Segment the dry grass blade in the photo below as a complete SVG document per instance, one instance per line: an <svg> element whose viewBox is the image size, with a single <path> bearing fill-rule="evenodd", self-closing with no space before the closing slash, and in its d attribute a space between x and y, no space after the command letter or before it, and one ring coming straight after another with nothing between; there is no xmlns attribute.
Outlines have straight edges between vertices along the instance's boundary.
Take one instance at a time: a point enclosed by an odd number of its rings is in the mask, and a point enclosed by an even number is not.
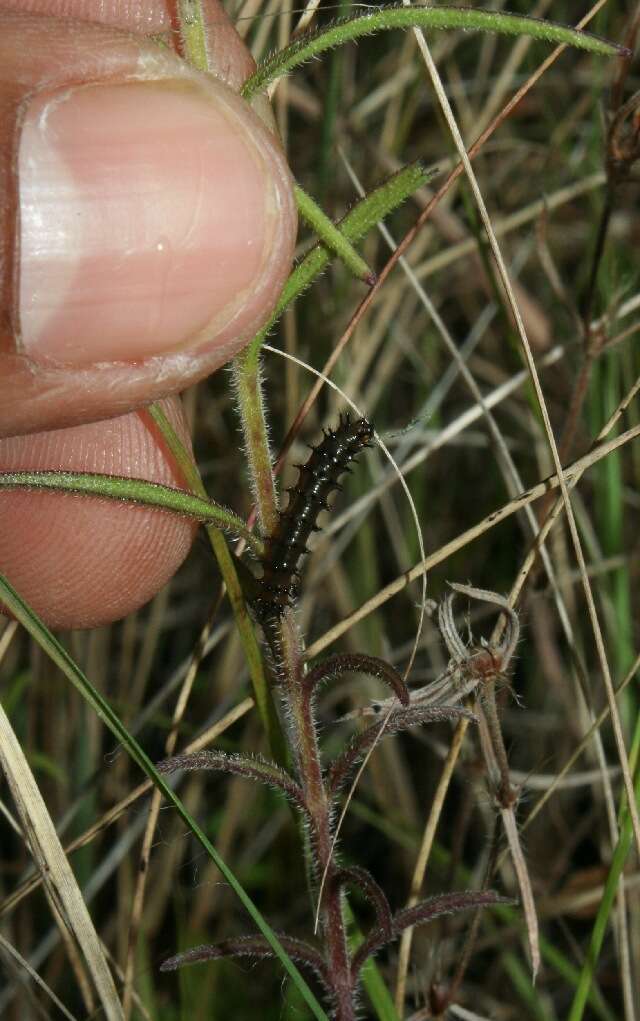
<svg viewBox="0 0 640 1021"><path fill-rule="evenodd" d="M53 824L20 744L1 705L0 708L0 760L28 839L30 849L62 924L73 936L89 971L107 1021L123 1021L122 1007L99 939L70 865L65 855Z"/></svg>
<svg viewBox="0 0 640 1021"><path fill-rule="evenodd" d="M16 962L17 966L25 972L33 983L43 991L53 1004L68 1021L76 1021L74 1015L69 1012L65 1006L52 990L47 986L38 973L34 970L26 959L20 955L6 938L0 933L0 948L7 957L11 958Z"/></svg>
<svg viewBox="0 0 640 1021"><path fill-rule="evenodd" d="M539 925L535 901L528 868L519 835L514 810L501 808L500 814L507 839L512 863L515 870L522 899L522 906L526 926L534 983L537 976L540 964L539 935Z"/></svg>

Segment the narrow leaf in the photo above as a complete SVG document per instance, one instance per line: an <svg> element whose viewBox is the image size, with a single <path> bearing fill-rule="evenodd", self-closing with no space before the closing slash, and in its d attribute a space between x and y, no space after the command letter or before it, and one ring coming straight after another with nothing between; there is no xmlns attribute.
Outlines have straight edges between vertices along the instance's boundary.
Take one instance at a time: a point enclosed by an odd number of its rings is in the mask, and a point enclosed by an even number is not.
<svg viewBox="0 0 640 1021"><path fill-rule="evenodd" d="M197 946L173 956L162 963L160 970L164 972L173 971L186 965L228 958L250 957L256 959L271 959L275 957L273 949L263 937L256 935L223 940L215 944ZM327 991L332 990L325 961L317 949L303 941L278 933L277 938L291 959L312 971L321 981Z"/></svg>
<svg viewBox="0 0 640 1021"><path fill-rule="evenodd" d="M55 491L92 496L119 502L129 502L171 512L201 521L214 523L220 528L231 531L242 537L255 549L260 550L261 543L247 528L242 519L223 506L184 490L141 479L104 474L80 473L65 471L23 471L0 473L0 486L8 488L22 488Z"/></svg>
<svg viewBox="0 0 640 1021"><path fill-rule="evenodd" d="M511 899L502 897L493 891L463 891L437 895L409 908L402 909L394 915L392 923L392 939L397 939L407 927L425 924L439 917L473 909L500 904L513 904ZM352 962L352 981L356 982L360 970L367 959L378 951L389 942L380 928L371 931L354 955Z"/></svg>
<svg viewBox="0 0 640 1021"><path fill-rule="evenodd" d="M523 16L480 10L459 9L452 7L391 6L336 20L328 28L305 34L261 63L244 85L240 93L247 99L266 88L269 84L305 62L332 48L364 36L386 30L419 27L426 29L461 29L465 31L486 31L515 36L527 36L551 43L569 45L605 56L626 55L627 50L590 34L551 22Z"/></svg>
<svg viewBox="0 0 640 1021"><path fill-rule="evenodd" d="M216 750L208 750L190 754L178 755L162 760L155 765L161 774L168 774L180 771L213 770L225 772L257 781L276 788L288 798L302 811L306 812L307 808L302 790L292 777L283 769L276 764L268 761L259 756L251 757L240 754L230 754Z"/></svg>
<svg viewBox="0 0 640 1021"><path fill-rule="evenodd" d="M346 673L361 673L379 679L389 686L400 703L405 706L410 705L410 694L403 678L390 663L378 657L357 653L352 654L338 654L329 657L315 666L305 675L304 686L309 695L312 695L319 684Z"/></svg>
<svg viewBox="0 0 640 1021"><path fill-rule="evenodd" d="M338 224L337 229L351 242L358 241L381 220L400 205L414 192L432 177L419 161L406 167L394 174L355 205ZM294 269L286 282L271 319L252 341L252 345L260 346L280 314L299 296L328 265L332 256L332 251L320 241Z"/></svg>
<svg viewBox="0 0 640 1021"><path fill-rule="evenodd" d="M341 885L348 883L357 887L363 894L368 902L373 906L376 913L377 926L386 936L389 941L393 938L393 926L392 915L388 900L383 890L366 869L358 866L340 868L334 879Z"/></svg>
<svg viewBox="0 0 640 1021"><path fill-rule="evenodd" d="M300 186L296 184L294 190L299 213L304 220L318 235L323 244L339 257L356 278L370 285L374 285L376 278L375 274L349 241L322 209Z"/></svg>
<svg viewBox="0 0 640 1021"><path fill-rule="evenodd" d="M331 798L349 779L374 743L380 738L423 724L457 719L464 717L475 721L476 717L466 709L451 706L433 707L411 706L405 709L394 710L382 719L354 736L342 753L331 764L327 778L327 791Z"/></svg>

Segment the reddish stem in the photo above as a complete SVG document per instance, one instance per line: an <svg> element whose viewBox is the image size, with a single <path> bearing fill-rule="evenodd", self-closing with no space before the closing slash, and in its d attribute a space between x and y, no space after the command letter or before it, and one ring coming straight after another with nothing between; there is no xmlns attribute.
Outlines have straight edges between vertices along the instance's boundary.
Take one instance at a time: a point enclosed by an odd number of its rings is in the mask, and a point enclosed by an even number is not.
<svg viewBox="0 0 640 1021"><path fill-rule="evenodd" d="M326 875L319 915L323 941L325 945L329 977L333 988L336 1021L355 1021L351 972L341 900L340 884L334 881L336 870L331 860L333 845L331 821L331 807L325 786L310 695L303 682L304 672L299 639L292 612L288 610L281 622L281 679L288 711L289 739L294 756L298 777L308 809L311 827L310 851L315 875L319 881Z"/></svg>

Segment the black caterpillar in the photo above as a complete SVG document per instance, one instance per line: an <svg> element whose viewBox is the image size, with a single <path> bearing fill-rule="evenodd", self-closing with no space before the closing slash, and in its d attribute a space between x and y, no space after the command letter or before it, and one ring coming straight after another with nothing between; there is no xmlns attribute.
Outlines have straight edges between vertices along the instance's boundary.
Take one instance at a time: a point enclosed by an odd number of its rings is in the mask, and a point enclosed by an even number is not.
<svg viewBox="0 0 640 1021"><path fill-rule="evenodd" d="M349 471L349 463L355 459L363 448L368 447L373 436L373 428L364 417L353 422L348 414L341 416L338 429L324 431L324 439L313 450L305 465L297 465L299 472L297 483L288 489L289 497L287 508L281 512L275 531L266 539L264 555L261 560L262 577L257 580L257 593L250 601L256 616L262 623L279 619L290 604L295 592L298 575L297 566L307 550L306 542L313 531L319 531L316 524L320 511L328 508L328 499L333 490L340 489L339 480L341 475Z"/></svg>

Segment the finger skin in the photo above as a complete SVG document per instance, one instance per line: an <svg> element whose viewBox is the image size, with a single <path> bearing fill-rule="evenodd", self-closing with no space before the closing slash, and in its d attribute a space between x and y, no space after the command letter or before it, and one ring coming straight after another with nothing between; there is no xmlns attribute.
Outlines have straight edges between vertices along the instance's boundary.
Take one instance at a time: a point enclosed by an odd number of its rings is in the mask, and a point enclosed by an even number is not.
<svg viewBox="0 0 640 1021"><path fill-rule="evenodd" d="M14 276L12 267L16 207L15 138L24 95L36 93L45 79L48 87L71 73L79 81L128 80L142 68L151 79L183 75L210 89L223 91L226 104L255 127L256 117L223 83L206 81L182 65L176 57L139 36L161 35L170 43L178 38L166 5L148 0L62 0L0 0L0 147L8 156L0 165L0 276L4 285L0 310L0 438L0 471L43 468L112 473L185 486L147 416L131 409L185 386L226 362L261 325L289 269L296 224L288 171L271 129L270 116L260 107L257 134L265 157L280 168L283 182L280 233L274 237L270 273L238 321L203 349L149 359L135 364L114 363L72 369L51 365L34 367L16 347L12 329ZM142 605L172 576L188 551L197 526L165 512L70 495L11 491L0 495L0 570L52 628L88 627L116 620ZM219 79L237 90L254 65L219 4L212 0L205 10L210 64ZM189 444L179 401L169 398L164 408L179 434ZM9 16L21 20L19 45L8 30ZM231 490L215 497L233 505L235 493ZM65 25L49 17L70 19Z"/></svg>
<svg viewBox="0 0 640 1021"><path fill-rule="evenodd" d="M82 496L14 490L0 497L0 563L2 571L20 594L52 628L90 627L118 619L147 602L175 573L188 552L198 525L169 513ZM149 416L133 412L104 423L91 423L69 429L0 441L0 471L63 469L136 477L185 488L171 457L162 447ZM178 400L170 399L163 405L184 443L190 446Z"/></svg>
<svg viewBox="0 0 640 1021"><path fill-rule="evenodd" d="M151 43L114 29L82 22L71 22L0 11L0 66L3 70L0 86L0 193L5 199L0 210L0 268L3 290L0 300L0 436L65 426L119 414L187 386L228 362L263 325L289 271L296 220L289 173L275 137L229 87L192 71L176 57ZM216 317L192 338L190 346L153 356L73 367L35 361L20 350L17 316L16 230L17 188L15 169L16 127L24 110L25 97L36 95L44 82L49 93L71 80L112 82L174 80L181 79L193 83L241 124L249 124L257 157L273 169L277 187L273 197L274 211L267 234L262 239L261 255L263 270L249 288L231 302L219 328ZM170 246L166 253L167 270L170 274L175 252ZM242 264L242 253L234 253L235 265Z"/></svg>
<svg viewBox="0 0 640 1021"><path fill-rule="evenodd" d="M1 9L91 22L125 30L140 36L161 37L177 51L179 47L178 28L172 5L154 0L58 0L2 0ZM212 73L236 91L255 67L255 63L237 34L225 9L217 0L207 0L203 6L209 66Z"/></svg>
<svg viewBox="0 0 640 1021"><path fill-rule="evenodd" d="M140 35L153 35L169 33L175 27L168 4L158 3L153 0L93 0L2 0L2 8L7 10L69 18L125 29Z"/></svg>

